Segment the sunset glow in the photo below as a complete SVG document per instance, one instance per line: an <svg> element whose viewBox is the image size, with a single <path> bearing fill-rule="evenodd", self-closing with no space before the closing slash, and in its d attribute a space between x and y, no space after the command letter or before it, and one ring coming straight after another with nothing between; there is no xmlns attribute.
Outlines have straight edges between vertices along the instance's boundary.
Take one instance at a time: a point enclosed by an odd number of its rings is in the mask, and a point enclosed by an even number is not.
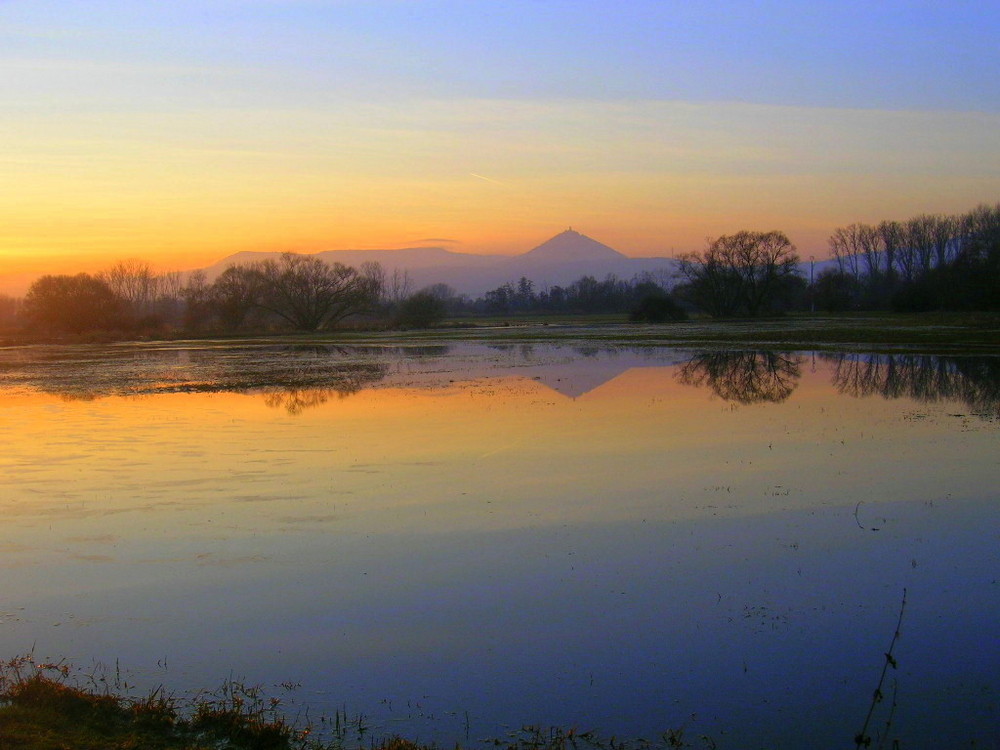
<svg viewBox="0 0 1000 750"><path fill-rule="evenodd" d="M291 0L146 3L15 0L0 3L1 108L0 113L0 278L40 272L92 270L124 257L141 257L166 270L207 265L239 250L321 250L434 244L465 252L523 253L570 224L630 256L667 255L700 249L706 237L747 228L784 230L804 255L826 256L826 238L837 225L935 212L956 213L1000 197L1000 87L995 40L1000 27L996 6L838 3L742 2L714 8L638 0L619 7L597 2L496 3L431 0L314 3Z"/></svg>

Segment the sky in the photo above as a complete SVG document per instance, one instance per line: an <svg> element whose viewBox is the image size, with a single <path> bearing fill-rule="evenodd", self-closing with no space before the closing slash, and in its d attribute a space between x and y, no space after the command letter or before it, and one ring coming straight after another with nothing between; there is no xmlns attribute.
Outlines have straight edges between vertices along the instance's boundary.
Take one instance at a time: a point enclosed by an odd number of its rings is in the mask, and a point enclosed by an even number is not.
<svg viewBox="0 0 1000 750"><path fill-rule="evenodd" d="M632 256L672 255L704 248L706 239L743 229L786 231L803 256L826 257L829 233L850 222L902 219L921 213L959 213L1000 197L1000 2L753 0L687 2L655 0L0 0L0 276L99 269L123 258L143 258L163 270L197 267L243 250L321 250L435 245L462 252L523 253L569 226Z"/></svg>

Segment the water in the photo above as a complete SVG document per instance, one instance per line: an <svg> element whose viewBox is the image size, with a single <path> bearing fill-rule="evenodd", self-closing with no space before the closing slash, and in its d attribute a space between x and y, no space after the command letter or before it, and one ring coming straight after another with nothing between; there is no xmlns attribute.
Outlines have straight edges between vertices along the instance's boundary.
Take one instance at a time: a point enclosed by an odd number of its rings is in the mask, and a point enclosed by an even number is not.
<svg viewBox="0 0 1000 750"><path fill-rule="evenodd" d="M0 577L0 655L65 658L82 667L119 664L139 689L162 683L181 691L212 687L231 674L261 684L314 719L342 708L365 717L373 732L469 744L527 724L596 730L607 736L656 739L669 727L709 736L721 747L850 747L870 704L906 591L905 619L875 727L883 732L890 696L897 702L889 734L908 747L997 747L1000 658L1000 362L998 358L830 355L583 346L292 346L265 341L238 346L223 343L8 349L0 352Z"/></svg>

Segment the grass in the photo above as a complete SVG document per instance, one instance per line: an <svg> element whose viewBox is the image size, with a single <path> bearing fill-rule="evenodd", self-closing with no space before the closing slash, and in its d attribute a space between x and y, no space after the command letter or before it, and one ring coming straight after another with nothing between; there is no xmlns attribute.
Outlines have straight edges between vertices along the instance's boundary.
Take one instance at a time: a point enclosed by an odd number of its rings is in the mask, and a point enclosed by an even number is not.
<svg viewBox="0 0 1000 750"><path fill-rule="evenodd" d="M339 714L332 720L324 720L326 732L315 732L314 725L299 726L288 722L282 714L280 700L264 696L261 690L229 679L218 691L183 702L159 689L141 698L132 698L113 689L107 678L91 675L82 679L63 663L36 663L29 655L0 662L0 750L352 750L436 750L436 746L418 743L396 736L370 739L359 723ZM662 748L715 747L710 738L700 737L698 746L687 743L682 729L665 732L656 742L605 740L590 732L528 726L501 738L483 740L481 744L496 750L652 750Z"/></svg>
<svg viewBox="0 0 1000 750"><path fill-rule="evenodd" d="M223 340L228 342L279 338L304 343L446 343L454 341L481 341L503 343L581 342L694 347L744 347L825 350L853 349L874 352L888 352L902 349L932 353L1000 353L1000 313L947 313L899 314L883 312L829 314L798 313L774 318L719 320L695 318L689 321L656 325L627 323L624 315L534 315L452 319L433 329L403 331L344 328L326 332L310 333L211 335L194 336L178 330L170 340ZM97 337L64 338L57 340L46 339L44 343L112 343ZM42 342L10 335L4 337L6 346Z"/></svg>
<svg viewBox="0 0 1000 750"><path fill-rule="evenodd" d="M138 700L113 692L104 679L91 679L89 687L72 678L71 670L63 664L37 664L29 657L19 657L6 662L0 662L0 747L4 750L136 750L286 750L331 747L311 741L309 728L294 728L280 714L278 701L263 699L258 690L233 682L227 682L219 692L185 705L159 689Z"/></svg>
<svg viewBox="0 0 1000 750"><path fill-rule="evenodd" d="M313 335L316 340L349 340L353 342L418 343L446 343L454 341L477 341L504 344L560 342L579 342L700 348L759 348L881 352L905 350L927 353L1000 353L1000 313L930 313L924 314L854 313L850 314L799 314L773 318L729 320L693 319L689 321L654 325L627 323L612 316L589 316L481 318L421 331L337 331Z"/></svg>

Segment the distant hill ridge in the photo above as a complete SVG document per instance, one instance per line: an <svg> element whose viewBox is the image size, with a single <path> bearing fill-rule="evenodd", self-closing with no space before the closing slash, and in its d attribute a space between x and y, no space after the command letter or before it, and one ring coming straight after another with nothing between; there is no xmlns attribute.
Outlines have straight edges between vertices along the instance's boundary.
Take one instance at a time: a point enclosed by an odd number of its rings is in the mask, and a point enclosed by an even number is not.
<svg viewBox="0 0 1000 750"><path fill-rule="evenodd" d="M571 228L558 234L527 252L516 255L479 255L457 252L434 246L426 246L396 249L322 251L311 255L331 264L337 262L356 267L370 261L379 262L388 273L406 272L411 280L413 291L435 283L446 283L459 293L478 296L505 283L527 277L539 288L568 285L586 274L602 279L612 274L625 279L644 273L652 273L667 279L676 271L676 261L669 258L632 258ZM279 252L241 252L229 256L204 269L210 281L229 267L278 256Z"/></svg>

